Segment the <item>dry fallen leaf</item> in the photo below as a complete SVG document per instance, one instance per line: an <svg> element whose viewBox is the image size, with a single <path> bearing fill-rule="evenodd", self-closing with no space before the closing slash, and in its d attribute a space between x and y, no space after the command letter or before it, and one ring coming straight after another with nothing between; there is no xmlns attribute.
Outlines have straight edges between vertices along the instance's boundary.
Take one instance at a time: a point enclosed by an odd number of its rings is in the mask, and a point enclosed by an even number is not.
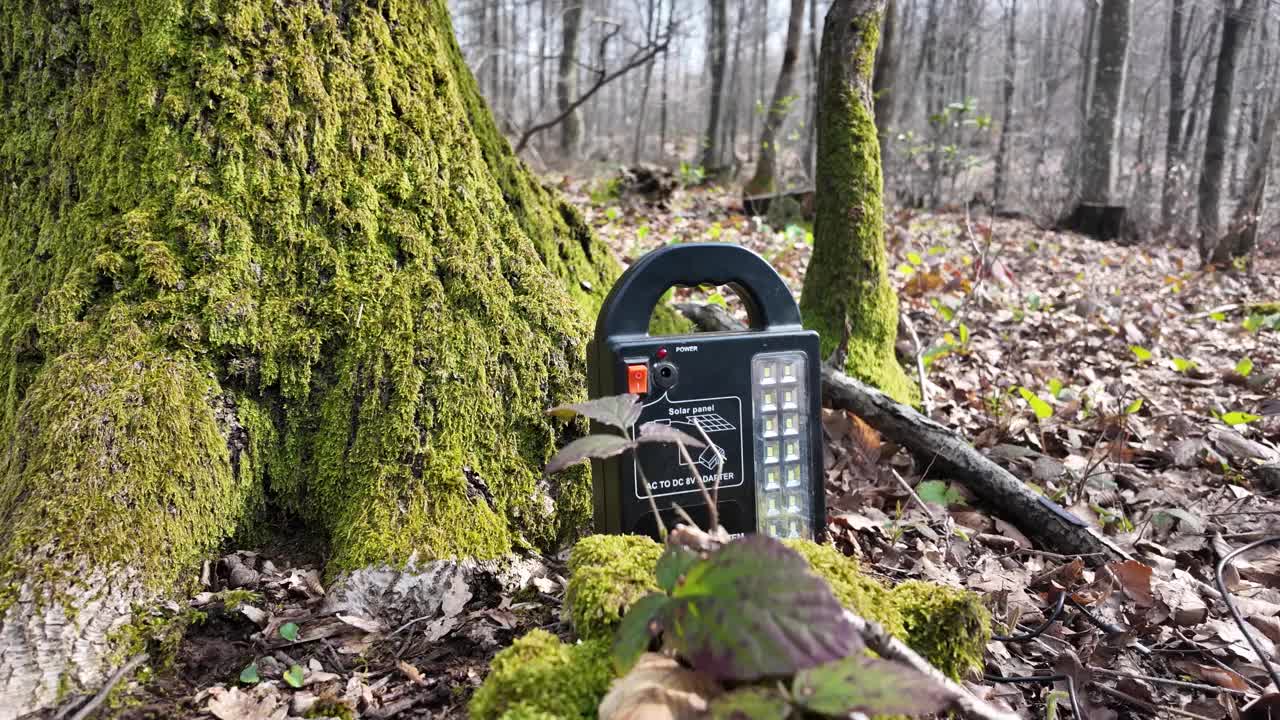
<svg viewBox="0 0 1280 720"><path fill-rule="evenodd" d="M283 720L288 714L288 705L275 687L262 683L248 692L234 686L228 689L220 687L211 688L209 692L210 698L206 710L219 720Z"/></svg>
<svg viewBox="0 0 1280 720"><path fill-rule="evenodd" d="M599 720L699 720L707 710L709 701L722 691L715 681L706 676L683 667L673 659L656 653L645 653L627 675L615 681L599 707Z"/></svg>

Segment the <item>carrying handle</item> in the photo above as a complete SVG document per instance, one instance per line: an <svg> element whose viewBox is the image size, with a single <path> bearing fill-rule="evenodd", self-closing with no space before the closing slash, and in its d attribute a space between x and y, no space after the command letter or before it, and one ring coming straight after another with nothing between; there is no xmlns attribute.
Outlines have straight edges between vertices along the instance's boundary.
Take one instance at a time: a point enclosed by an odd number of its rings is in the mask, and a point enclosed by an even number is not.
<svg viewBox="0 0 1280 720"><path fill-rule="evenodd" d="M596 329L598 338L622 335L646 335L653 310L664 293L672 286L731 285L742 300L748 312L751 329L758 330L801 326L799 309L789 289L769 263L756 253L742 246L724 243L690 243L672 245L650 252L631 265L617 281L603 303Z"/></svg>

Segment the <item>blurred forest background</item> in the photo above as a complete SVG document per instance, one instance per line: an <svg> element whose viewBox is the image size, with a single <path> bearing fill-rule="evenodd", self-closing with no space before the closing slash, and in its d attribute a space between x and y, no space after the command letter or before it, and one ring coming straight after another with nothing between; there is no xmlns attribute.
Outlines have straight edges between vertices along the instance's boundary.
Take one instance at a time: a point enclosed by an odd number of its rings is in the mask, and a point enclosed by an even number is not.
<svg viewBox="0 0 1280 720"><path fill-rule="evenodd" d="M1256 234L1265 244L1280 228L1280 183L1266 183L1280 111L1280 3L1270 0L889 0L876 65L876 108L889 202L928 209L977 203L1044 222L1067 220L1080 203L1124 209L1123 236L1200 246L1202 256L1211 256L1223 237L1246 226L1248 236L1218 250L1220 259L1248 254ZM812 187L816 70L825 0L452 0L451 6L463 51L505 133L533 166L587 175L615 170L621 164L647 162L678 169L685 180L711 178L755 192ZM763 152L777 170L763 180L757 170Z"/></svg>

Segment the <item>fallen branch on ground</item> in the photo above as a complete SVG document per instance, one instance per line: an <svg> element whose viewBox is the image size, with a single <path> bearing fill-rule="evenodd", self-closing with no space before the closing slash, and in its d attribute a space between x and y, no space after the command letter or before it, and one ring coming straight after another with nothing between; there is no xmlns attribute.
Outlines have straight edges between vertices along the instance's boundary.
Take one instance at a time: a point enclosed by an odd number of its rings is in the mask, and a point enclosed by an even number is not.
<svg viewBox="0 0 1280 720"><path fill-rule="evenodd" d="M824 405L852 412L890 440L906 448L931 469L931 473L959 480L984 503L1045 547L1065 554L1090 556L1094 562L1132 559L1128 553L1082 520L1028 487L1014 475L975 449L961 436L910 407L899 403L873 388L825 365L822 378ZM676 304L677 309L704 331L740 331L746 327L718 305Z"/></svg>

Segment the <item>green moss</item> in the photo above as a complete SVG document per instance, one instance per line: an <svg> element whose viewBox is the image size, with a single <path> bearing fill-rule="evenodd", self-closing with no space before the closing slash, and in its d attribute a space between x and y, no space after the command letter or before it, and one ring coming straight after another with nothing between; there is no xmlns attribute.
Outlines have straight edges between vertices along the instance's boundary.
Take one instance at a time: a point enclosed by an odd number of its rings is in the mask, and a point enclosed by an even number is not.
<svg viewBox="0 0 1280 720"><path fill-rule="evenodd" d="M314 703L304 716L306 718L336 718L340 720L355 720L359 716L352 707L346 703L333 697L322 697Z"/></svg>
<svg viewBox="0 0 1280 720"><path fill-rule="evenodd" d="M974 592L918 581L909 581L897 585L892 592L892 605L902 616L908 644L953 679L959 680L982 669L984 650L991 637L991 620L989 612Z"/></svg>
<svg viewBox="0 0 1280 720"><path fill-rule="evenodd" d="M844 370L902 402L915 402L918 393L895 357L898 318L897 299L888 277L884 230L883 184L878 136L874 120L871 80L879 29L879 13L852 16L847 31L824 37L823 57L834 61L819 94L815 245L805 279L800 305L806 327L819 331L824 359L837 352L844 357Z"/></svg>
<svg viewBox="0 0 1280 720"><path fill-rule="evenodd" d="M541 411L583 395L585 338L618 267L572 207L528 173L497 130L461 57L443 1L358 4L256 0L106 0L89 4L5 6L0 106L0 445L11 449L0 462L0 578L9 589L19 577L74 579L69 560L136 566L156 592L170 591L218 541L237 531L249 535L267 500L330 537L333 570L420 556L499 556L516 547L550 548L581 529L590 515L590 490L584 470L543 480L540 469L559 444L558 429ZM52 563L30 555L47 538L54 538Z"/></svg>
<svg viewBox="0 0 1280 720"><path fill-rule="evenodd" d="M594 718L598 704L614 677L609 657L610 643L606 640L586 641L570 646L544 630L533 630L494 656L489 675L470 701L468 709L473 720L496 720L504 717L509 720L530 719L548 716L560 718Z"/></svg>
<svg viewBox="0 0 1280 720"><path fill-rule="evenodd" d="M570 579L566 591L563 612L581 639L610 639L630 603L649 593L659 591L654 574L654 568L663 551L662 546L647 536L592 535L581 539L571 551L569 562Z"/></svg>
<svg viewBox="0 0 1280 720"><path fill-rule="evenodd" d="M226 433L213 407L218 401L218 386L193 361L177 356L164 356L133 345L128 332L122 332L116 345L97 354L71 352L45 363L28 389L12 424L12 443L0 459L0 607L12 601L22 580L30 580L56 597L82 581L85 567L99 568L110 577L126 568L143 575L150 590L159 595L192 578L185 575L235 527L259 494L247 461L237 466L228 454Z"/></svg>

